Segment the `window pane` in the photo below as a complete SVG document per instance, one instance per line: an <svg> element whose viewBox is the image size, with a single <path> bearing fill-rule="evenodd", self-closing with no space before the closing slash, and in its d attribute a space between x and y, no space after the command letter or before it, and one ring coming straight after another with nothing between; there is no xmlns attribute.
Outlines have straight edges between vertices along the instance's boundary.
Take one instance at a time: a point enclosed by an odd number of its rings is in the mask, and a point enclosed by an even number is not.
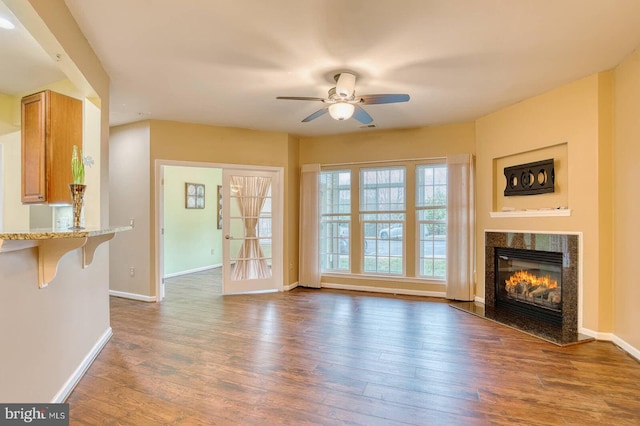
<svg viewBox="0 0 640 426"><path fill-rule="evenodd" d="M360 170L361 192L360 210L363 227L364 250L363 261L363 272L367 273L400 275L404 273L404 261L405 243L406 197L405 180L406 172L403 167L392 167L388 168L364 168Z"/></svg>
<svg viewBox="0 0 640 426"><path fill-rule="evenodd" d="M361 169L361 200L360 211L378 211L401 210L405 210L405 169L401 167L393 168Z"/></svg>
<svg viewBox="0 0 640 426"><path fill-rule="evenodd" d="M334 220L324 220L321 222L320 237L320 256L321 270L328 270L326 271L337 270L347 271L350 269L349 260L349 223L344 221Z"/></svg>
<svg viewBox="0 0 640 426"><path fill-rule="evenodd" d="M334 214L339 213L350 214L351 196L350 175L350 171L332 171L328 172L320 172L320 179L321 214Z"/></svg>
<svg viewBox="0 0 640 426"><path fill-rule="evenodd" d="M416 172L416 198L417 238L419 242L418 258L418 275L424 277L444 279L446 275L446 263L447 229L446 225L447 213L447 169L445 164L417 165Z"/></svg>
<svg viewBox="0 0 640 426"><path fill-rule="evenodd" d="M339 170L341 171L324 171L320 173L320 209L321 213L320 234L320 266L322 271L348 271L350 267L350 256L351 196L351 178L350 171Z"/></svg>
<svg viewBox="0 0 640 426"><path fill-rule="evenodd" d="M447 189L447 169L445 164L435 164L433 165L425 165L416 167L417 181L417 193L416 206L421 207L446 206L447 201L446 197Z"/></svg>

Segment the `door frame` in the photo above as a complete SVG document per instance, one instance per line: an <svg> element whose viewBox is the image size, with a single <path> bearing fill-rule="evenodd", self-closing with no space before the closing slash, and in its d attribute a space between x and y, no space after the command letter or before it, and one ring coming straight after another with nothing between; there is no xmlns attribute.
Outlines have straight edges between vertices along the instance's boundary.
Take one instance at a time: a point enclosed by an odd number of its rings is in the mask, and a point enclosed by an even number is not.
<svg viewBox="0 0 640 426"><path fill-rule="evenodd" d="M155 275L155 302L161 302L164 298L164 241L162 237L162 230L164 226L164 199L163 176L164 166L196 167L227 169L233 169L276 172L277 178L277 188L272 186L272 191L278 191L278 207L280 214L272 219L279 223L280 234L273 238L274 247L278 246L280 262L274 266L272 271L274 278L278 284L278 291L283 291L284 267L284 167L253 165L203 162L156 159L154 167L155 199L154 205L155 213L154 227L155 243L154 269Z"/></svg>

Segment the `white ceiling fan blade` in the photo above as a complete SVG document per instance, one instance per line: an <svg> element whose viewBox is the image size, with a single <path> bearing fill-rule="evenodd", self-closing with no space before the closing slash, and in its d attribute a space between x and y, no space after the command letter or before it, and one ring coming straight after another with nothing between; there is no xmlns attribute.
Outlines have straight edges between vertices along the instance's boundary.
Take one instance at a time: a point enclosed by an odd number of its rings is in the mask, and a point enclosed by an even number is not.
<svg viewBox="0 0 640 426"><path fill-rule="evenodd" d="M355 75L350 73L344 72L340 73L336 83L336 93L343 97L349 97L353 95L355 88L355 79L356 81Z"/></svg>
<svg viewBox="0 0 640 426"><path fill-rule="evenodd" d="M390 103L405 102L409 101L410 97L408 94L373 94L371 95L360 95L356 98L359 98L362 104L383 104Z"/></svg>
<svg viewBox="0 0 640 426"><path fill-rule="evenodd" d="M324 101L324 99L323 98L313 97L303 97L283 96L279 96L275 98L277 99L286 100L296 100L315 101Z"/></svg>
<svg viewBox="0 0 640 426"><path fill-rule="evenodd" d="M361 123L366 125L372 123L373 119L363 108L356 104L354 104L355 110L353 116L353 118L360 122Z"/></svg>
<svg viewBox="0 0 640 426"><path fill-rule="evenodd" d="M323 115L328 112L328 107L325 107L315 112L302 120L302 122L308 122L313 120Z"/></svg>

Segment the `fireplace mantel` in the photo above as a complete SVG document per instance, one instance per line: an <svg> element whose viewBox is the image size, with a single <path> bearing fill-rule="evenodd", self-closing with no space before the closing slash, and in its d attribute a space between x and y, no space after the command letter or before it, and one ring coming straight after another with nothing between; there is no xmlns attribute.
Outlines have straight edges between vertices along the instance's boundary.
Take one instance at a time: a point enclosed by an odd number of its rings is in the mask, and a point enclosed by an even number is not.
<svg viewBox="0 0 640 426"><path fill-rule="evenodd" d="M499 218L522 217L566 217L571 216L571 209L561 208L556 209L538 209L502 211L496 212L493 211L489 213L491 218Z"/></svg>

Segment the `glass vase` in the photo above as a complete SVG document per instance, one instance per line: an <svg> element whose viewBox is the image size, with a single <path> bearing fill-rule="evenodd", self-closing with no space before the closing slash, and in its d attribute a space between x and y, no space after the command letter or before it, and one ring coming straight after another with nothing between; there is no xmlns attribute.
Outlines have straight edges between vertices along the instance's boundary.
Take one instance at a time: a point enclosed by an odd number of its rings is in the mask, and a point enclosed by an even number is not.
<svg viewBox="0 0 640 426"><path fill-rule="evenodd" d="M81 224L84 194L86 189L86 185L82 184L69 184L69 187L72 198L73 224L69 229L74 230L81 230L85 228Z"/></svg>

